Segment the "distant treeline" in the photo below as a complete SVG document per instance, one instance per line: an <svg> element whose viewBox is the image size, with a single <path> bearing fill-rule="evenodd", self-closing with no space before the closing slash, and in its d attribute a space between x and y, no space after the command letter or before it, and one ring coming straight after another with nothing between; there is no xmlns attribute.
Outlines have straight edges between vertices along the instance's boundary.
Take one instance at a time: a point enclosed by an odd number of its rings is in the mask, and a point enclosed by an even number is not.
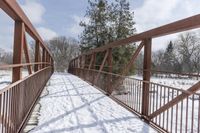
<svg viewBox="0 0 200 133"><path fill-rule="evenodd" d="M60 72L64 72L68 70L68 65L70 60L75 57L78 56L80 49L79 51L79 46L78 41L72 38L67 38L62 36L60 37L56 37L50 40L46 41L46 43L50 50L53 56L54 60L55 70ZM3 49L0 49L0 64L12 64L13 60L13 53L11 52L9 52ZM33 41L31 42L29 42L29 54L31 62L34 62L35 42ZM23 55L23 61L21 62L25 63L25 60Z"/></svg>
<svg viewBox="0 0 200 133"><path fill-rule="evenodd" d="M12 64L12 60L13 62L12 57L12 52L9 52L5 50L0 48L0 64Z"/></svg>
<svg viewBox="0 0 200 133"><path fill-rule="evenodd" d="M167 48L164 50L160 50L152 53L152 69L155 70L169 71L179 73L194 73L198 74L200 71L200 38L198 33L196 32L187 32L189 33L182 34L178 36L176 40L172 41L169 41ZM136 62L136 67L139 68L143 68L143 56L144 55L140 54Z"/></svg>

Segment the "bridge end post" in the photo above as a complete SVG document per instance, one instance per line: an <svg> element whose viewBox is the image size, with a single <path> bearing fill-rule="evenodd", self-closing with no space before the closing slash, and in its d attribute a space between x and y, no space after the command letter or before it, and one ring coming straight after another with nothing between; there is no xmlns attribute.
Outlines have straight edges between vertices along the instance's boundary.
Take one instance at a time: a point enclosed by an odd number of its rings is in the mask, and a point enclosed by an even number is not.
<svg viewBox="0 0 200 133"><path fill-rule="evenodd" d="M23 22L21 21L15 21L15 25L14 40L13 58L13 64L21 64L22 60L22 54L24 42L24 36L25 26ZM21 79L22 77L21 67L14 67L12 71L12 82L15 82Z"/></svg>
<svg viewBox="0 0 200 133"><path fill-rule="evenodd" d="M143 79L144 83L143 81L142 97L142 118L148 121L150 120L148 120L149 104L149 85L151 73L150 70L151 72L151 51L152 39L150 38L144 40L144 55L143 72Z"/></svg>
<svg viewBox="0 0 200 133"><path fill-rule="evenodd" d="M107 58L109 69L109 73L112 73L113 69L112 64L113 61L112 56L112 48L109 48L108 53L109 51L108 56L108 60ZM111 95L112 91L112 75L110 74L108 74L108 86L106 87L108 87L107 91L108 95Z"/></svg>

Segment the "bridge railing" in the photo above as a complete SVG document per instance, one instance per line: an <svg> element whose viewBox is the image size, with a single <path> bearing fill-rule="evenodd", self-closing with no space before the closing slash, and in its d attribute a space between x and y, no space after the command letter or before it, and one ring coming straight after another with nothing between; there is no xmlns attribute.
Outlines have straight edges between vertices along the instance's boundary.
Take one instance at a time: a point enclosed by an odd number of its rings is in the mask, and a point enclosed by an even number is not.
<svg viewBox="0 0 200 133"><path fill-rule="evenodd" d="M46 84L52 74L54 70L53 64L54 64L52 56L49 50L38 33L16 1L17 0L0 0L0 8L10 17L14 20L14 33L13 56L13 64L4 65L0 65L0 70L8 69L12 69L12 83L5 88L1 88L0 93L0 133L14 133L23 132L23 129L32 110L35 104ZM26 33L27 33L33 38L35 42L34 56L34 60L35 61L31 62ZM28 71L28 76L22 78L22 72L26 67ZM23 54L26 60L23 62Z"/></svg>
<svg viewBox="0 0 200 133"><path fill-rule="evenodd" d="M131 104L133 110L137 113L146 121L150 123L154 126L161 131L166 132L178 132L176 131L185 132L199 132L200 122L199 118L200 114L199 105L199 94L195 93L200 89L200 81L199 81L191 87L184 91L180 89L162 85L150 82L150 80L152 73L162 73L161 71L151 70L152 42L154 38L160 37L193 29L200 28L200 15L196 15L191 17L168 24L127 38L107 44L101 47L93 49L87 52L80 55L72 60L69 65L69 72L79 76L105 91L108 95L113 96L114 92L122 87L126 88L131 85L125 85L127 81L127 83L132 83L132 88L137 88L131 95L132 98L137 98L130 101L127 99L131 96L127 95L129 94L117 96L118 101L127 107ZM131 44L136 42L141 42L133 53L133 54L129 62L122 67L121 71L118 75L113 77L113 65L112 52L114 48L123 46ZM133 66L136 59L142 49L144 53L142 73L143 80L130 79L126 77ZM104 54L104 57L100 65L96 68L96 57L98 53ZM191 76L195 76L198 80L199 75L186 74L184 75ZM189 104L194 103L195 107L190 107ZM193 99L198 99L196 104ZM107 67L106 72L105 71L104 67ZM164 72L169 74L172 72ZM106 74L107 71L110 74ZM178 72L176 75L180 75ZM190 113L192 116L190 117Z"/></svg>
<svg viewBox="0 0 200 133"><path fill-rule="evenodd" d="M148 117L154 112L176 97L181 94L189 94L190 92L181 89L160 84L146 81L116 74L105 72L100 72L99 78L97 82L94 82L94 78L98 75L98 70L90 69L76 68L71 69L71 73L78 76L86 81L90 82L93 85L97 87L107 95L112 84L115 84L115 81L120 78L123 79L123 82L117 90L114 90L110 96L112 98L123 105L123 106L137 114L139 117L143 117L142 114L142 109L144 105L142 105L143 91L143 84L145 83L149 85L149 89L148 104ZM149 119L149 123L156 128L161 132L200 132L200 95L198 92L186 97L186 98L165 111L161 113L152 119Z"/></svg>

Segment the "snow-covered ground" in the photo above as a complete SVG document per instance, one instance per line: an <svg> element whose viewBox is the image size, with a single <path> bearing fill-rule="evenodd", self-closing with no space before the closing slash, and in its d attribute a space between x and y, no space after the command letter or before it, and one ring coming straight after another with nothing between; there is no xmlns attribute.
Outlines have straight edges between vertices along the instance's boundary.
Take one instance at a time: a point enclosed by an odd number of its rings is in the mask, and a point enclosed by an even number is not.
<svg viewBox="0 0 200 133"><path fill-rule="evenodd" d="M90 132L138 132L154 132L154 130L150 128L138 118L125 110L100 92L85 82L74 76L67 74L55 74L51 79L46 88L49 92L49 95L42 97L40 103L42 106L39 114L40 114L38 126L31 132L39 132L43 133L48 132ZM157 83L177 88L186 90L197 82L199 81L194 78L192 79L179 79L151 77L151 82ZM0 70L0 89L4 88L10 84L12 79L12 72L8 70ZM194 128L197 129L198 125L198 110L200 105L197 99L194 102L194 116L188 115L189 122L191 117L194 117ZM188 105L188 111L191 112L193 98L189 96ZM184 112L186 110L186 100L184 100L183 105ZM27 71L23 71L23 77L28 75ZM140 76L130 76L139 79L143 78ZM127 101L131 106L134 101ZM188 130L189 132L192 126L188 126ZM185 117L184 116L182 125L185 125L184 121ZM162 95L158 91L157 96ZM134 103L135 105L139 104L135 101ZM174 107L174 114L176 109L175 107ZM125 99L119 98L123 101ZM160 104L159 100L156 101ZM121 94L119 97L123 97ZM162 100L166 98L162 97ZM129 86L126 88L130 88ZM127 95L131 95L131 93ZM171 100L171 93L170 98Z"/></svg>
<svg viewBox="0 0 200 133"><path fill-rule="evenodd" d="M38 117L39 121L38 125L30 132L33 133L68 133L66 132L75 133L122 133L128 133L132 132L137 133L151 133L156 132L155 130L141 120L135 115L131 113L124 108L96 89L77 77L70 74L54 74L51 78L46 88L49 94L40 98L39 105L40 103L41 107L39 112L40 116Z"/></svg>
<svg viewBox="0 0 200 133"><path fill-rule="evenodd" d="M150 82L157 83L163 85L164 85L177 88L181 89L186 90L190 87L192 86L200 80L197 80L193 78L194 79L184 78L185 79L166 78L154 77L152 76L150 80L152 81ZM137 75L133 75L135 76L130 76L137 79L142 79L142 77Z"/></svg>
<svg viewBox="0 0 200 133"><path fill-rule="evenodd" d="M0 70L0 90L4 88L10 84L11 84L12 80L12 71L10 70ZM23 72L22 70L22 76L23 78L27 76L28 76L28 71L24 70Z"/></svg>
<svg viewBox="0 0 200 133"><path fill-rule="evenodd" d="M8 70L0 70L0 89L2 89L9 85L11 83L12 79L12 71Z"/></svg>

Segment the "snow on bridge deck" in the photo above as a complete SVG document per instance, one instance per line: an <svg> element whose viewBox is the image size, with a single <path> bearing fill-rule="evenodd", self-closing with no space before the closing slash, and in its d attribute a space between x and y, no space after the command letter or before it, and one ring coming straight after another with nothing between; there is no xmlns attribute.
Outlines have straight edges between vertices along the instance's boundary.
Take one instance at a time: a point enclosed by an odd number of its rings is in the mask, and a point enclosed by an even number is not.
<svg viewBox="0 0 200 133"><path fill-rule="evenodd" d="M137 133L150 133L157 132L141 120L135 115L131 113L118 104L114 101L86 82L75 76L70 74L59 74L57 73L52 76L46 88L48 92L48 95L41 97L39 103L41 107L39 111L38 124L30 133L68 133L66 132L75 133L123 133L127 132L128 133L132 132Z"/></svg>

